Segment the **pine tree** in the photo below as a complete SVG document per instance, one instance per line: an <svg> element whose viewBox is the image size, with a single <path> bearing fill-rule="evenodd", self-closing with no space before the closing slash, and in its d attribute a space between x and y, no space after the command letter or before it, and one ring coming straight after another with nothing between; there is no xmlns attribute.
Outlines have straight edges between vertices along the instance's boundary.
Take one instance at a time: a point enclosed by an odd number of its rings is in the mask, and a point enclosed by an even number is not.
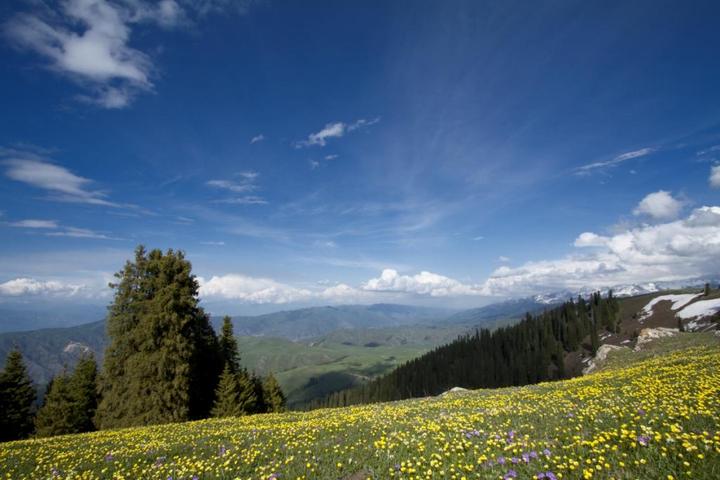
<svg viewBox="0 0 720 480"><path fill-rule="evenodd" d="M220 378L218 386L215 393L216 400L212 410L212 415L216 417L239 416L254 413L256 405L256 398L254 388L249 375L245 370L235 373L233 373L229 364L226 364L225 368Z"/></svg>
<svg viewBox="0 0 720 480"><path fill-rule="evenodd" d="M81 358L77 364L72 375L69 380L69 386L73 404L73 416L72 420L75 432L87 432L95 429L94 420L98 402L97 383L97 364L93 355L86 355Z"/></svg>
<svg viewBox="0 0 720 480"><path fill-rule="evenodd" d="M248 379L250 387L254 393L255 403L253 410L252 409L253 413L264 413L268 411L267 399L265 398L265 394L263 386L262 378L257 375L254 372L250 375L248 375Z"/></svg>
<svg viewBox="0 0 720 480"><path fill-rule="evenodd" d="M110 307L107 324L109 341L99 385L101 395L96 421L101 428L107 428L173 422L206 417L212 408L214 393L222 366L216 337L210 325L208 317L199 305L198 284L182 252L153 250L148 252L140 245L136 250L134 262L128 261L122 270L116 274L117 283L109 285L115 290L114 300Z"/></svg>
<svg viewBox="0 0 720 480"><path fill-rule="evenodd" d="M239 416L243 413L238 401L239 397L239 387L236 374L232 372L230 365L226 364L222 374L221 374L215 394L215 402L211 412L212 416L216 417Z"/></svg>
<svg viewBox="0 0 720 480"><path fill-rule="evenodd" d="M44 400L44 405L38 410L35 420L36 435L41 437L73 433L77 432L73 424L74 411L69 378L66 372L56 375L53 379L52 384Z"/></svg>
<svg viewBox="0 0 720 480"><path fill-rule="evenodd" d="M704 296L709 296L710 294L710 285L709 283L705 283L704 288Z"/></svg>
<svg viewBox="0 0 720 480"><path fill-rule="evenodd" d="M64 372L53 379L35 419L36 435L41 436L47 436L86 432L94 430L93 418L97 404L97 387L96 383L97 367L93 356L85 356L80 359L72 375Z"/></svg>
<svg viewBox="0 0 720 480"><path fill-rule="evenodd" d="M285 410L286 398L279 384L271 372L270 372L263 382L263 394L268 413L269 412L282 412Z"/></svg>
<svg viewBox="0 0 720 480"><path fill-rule="evenodd" d="M240 358L237 341L234 336L233 325L231 317L225 316L223 319L223 323L219 340L220 353L224 363L230 367L231 372L235 373L240 370Z"/></svg>
<svg viewBox="0 0 720 480"><path fill-rule="evenodd" d="M36 393L24 364L21 352L17 349L13 349L7 356L4 370L0 374L0 441L4 441L25 438L33 431L33 425L34 403L36 399Z"/></svg>

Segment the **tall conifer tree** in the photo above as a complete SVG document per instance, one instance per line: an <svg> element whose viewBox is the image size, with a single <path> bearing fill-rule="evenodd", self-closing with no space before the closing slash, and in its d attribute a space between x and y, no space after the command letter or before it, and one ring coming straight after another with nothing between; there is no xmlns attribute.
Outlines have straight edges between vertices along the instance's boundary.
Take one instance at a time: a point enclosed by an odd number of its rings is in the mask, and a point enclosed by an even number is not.
<svg viewBox="0 0 720 480"><path fill-rule="evenodd" d="M21 352L17 349L13 349L7 357L4 369L0 375L0 441L14 440L27 437L33 430L34 403L36 399L36 393L24 363Z"/></svg>
<svg viewBox="0 0 720 480"><path fill-rule="evenodd" d="M219 340L220 352L225 365L230 367L231 372L236 373L240 370L240 358L237 341L234 335L232 320L228 315L223 318L223 323Z"/></svg>
<svg viewBox="0 0 720 480"><path fill-rule="evenodd" d="M267 412L281 412L285 410L286 398L279 384L273 374L270 372L263 382L263 392Z"/></svg>
<svg viewBox="0 0 720 480"><path fill-rule="evenodd" d="M182 252L153 250L148 252L140 245L136 250L134 262L128 261L123 269L116 274L117 283L111 285L115 290L114 300L109 309L108 328L109 343L100 382L101 399L97 412L97 423L102 428L164 423L205 417L209 415L221 367L217 340L205 312L199 307L198 284Z"/></svg>

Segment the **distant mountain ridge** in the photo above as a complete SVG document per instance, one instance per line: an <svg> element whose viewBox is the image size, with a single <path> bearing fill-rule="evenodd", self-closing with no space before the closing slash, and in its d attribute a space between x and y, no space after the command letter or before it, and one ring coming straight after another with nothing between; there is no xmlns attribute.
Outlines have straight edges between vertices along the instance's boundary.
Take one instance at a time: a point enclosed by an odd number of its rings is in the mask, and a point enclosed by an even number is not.
<svg viewBox="0 0 720 480"><path fill-rule="evenodd" d="M286 338L292 340L308 339L322 336L336 330L361 329L406 326L438 323L456 311L448 309L391 304L374 304L372 305L350 305L311 307L277 312L255 316L234 316L233 321L236 334L243 336L265 336ZM216 326L220 318L214 318L214 322Z"/></svg>

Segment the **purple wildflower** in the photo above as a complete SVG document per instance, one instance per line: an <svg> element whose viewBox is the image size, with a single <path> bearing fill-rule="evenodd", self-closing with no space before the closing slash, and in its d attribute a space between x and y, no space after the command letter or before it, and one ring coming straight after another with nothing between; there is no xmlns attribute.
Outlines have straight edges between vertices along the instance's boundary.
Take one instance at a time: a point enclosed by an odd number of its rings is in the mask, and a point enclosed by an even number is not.
<svg viewBox="0 0 720 480"><path fill-rule="evenodd" d="M517 471L510 469L503 477L504 480L507 480L518 477L517 476Z"/></svg>
<svg viewBox="0 0 720 480"><path fill-rule="evenodd" d="M506 460L504 456L500 456L499 458L498 456L497 463L500 465L504 465L506 462Z"/></svg>
<svg viewBox="0 0 720 480"><path fill-rule="evenodd" d="M551 451L549 449L545 448L543 451L543 453L545 456L549 456L551 455Z"/></svg>
<svg viewBox="0 0 720 480"><path fill-rule="evenodd" d="M637 437L637 439L638 443L642 446L648 446L650 439L651 438L645 435L641 435Z"/></svg>

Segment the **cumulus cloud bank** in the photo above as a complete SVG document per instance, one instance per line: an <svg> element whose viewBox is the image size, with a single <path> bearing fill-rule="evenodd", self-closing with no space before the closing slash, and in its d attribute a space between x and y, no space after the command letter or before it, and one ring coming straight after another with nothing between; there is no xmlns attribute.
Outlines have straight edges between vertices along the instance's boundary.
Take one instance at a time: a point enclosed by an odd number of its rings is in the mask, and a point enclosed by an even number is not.
<svg viewBox="0 0 720 480"><path fill-rule="evenodd" d="M22 277L0 283L0 296L5 296L14 297L35 295L68 296L73 296L85 289L85 285L79 284L71 284L58 281L42 281L31 278Z"/></svg>
<svg viewBox="0 0 720 480"><path fill-rule="evenodd" d="M413 275L402 275L393 269L385 269L378 278L370 279L362 286L363 290L375 292L396 292L435 297L444 297L482 294L481 288L477 286L464 284L454 279L441 275L426 271Z"/></svg>
<svg viewBox="0 0 720 480"><path fill-rule="evenodd" d="M569 255L561 259L531 262L515 268L504 266L495 270L483 285L483 292L487 294L517 296L566 289L596 288L649 281L673 281L720 273L720 207L706 206L693 210L687 218L654 225L645 225L610 236L604 236L589 232L582 233L575 241L575 247L594 247L591 253Z"/></svg>
<svg viewBox="0 0 720 480"><path fill-rule="evenodd" d="M296 287L267 278L260 278L234 273L218 276L214 276L207 280L198 276L200 287L199 293L201 297L231 300L236 300L243 303L258 304L281 304L311 302L317 300L329 301L334 303L339 302L359 301L365 296L363 292L345 284L340 284L319 290L314 290Z"/></svg>

